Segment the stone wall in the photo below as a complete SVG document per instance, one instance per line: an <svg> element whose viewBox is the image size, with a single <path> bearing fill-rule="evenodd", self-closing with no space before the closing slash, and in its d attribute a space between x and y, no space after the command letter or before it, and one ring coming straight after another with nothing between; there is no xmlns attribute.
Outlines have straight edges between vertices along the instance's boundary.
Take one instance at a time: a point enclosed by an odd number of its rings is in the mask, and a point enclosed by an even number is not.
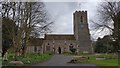
<svg viewBox="0 0 120 68"><path fill-rule="evenodd" d="M46 40L44 41L45 43L44 44L45 48L45 52L50 52L59 53L58 50L60 47L61 49L61 53L70 52L69 47L70 46L74 46L72 47L77 48L77 46L76 41L72 40L66 40L68 41L64 40L55 40L54 42L50 40Z"/></svg>
<svg viewBox="0 0 120 68"><path fill-rule="evenodd" d="M88 11L76 11L74 14L73 19L74 17L74 35L76 39L77 43L79 47L77 48L79 48L79 52L83 52L86 51L91 52L92 51L91 47L92 49L91 44L90 35L88 25L87 12Z"/></svg>
<svg viewBox="0 0 120 68"><path fill-rule="evenodd" d="M27 47L27 53L43 53L43 51L42 46L31 46Z"/></svg>

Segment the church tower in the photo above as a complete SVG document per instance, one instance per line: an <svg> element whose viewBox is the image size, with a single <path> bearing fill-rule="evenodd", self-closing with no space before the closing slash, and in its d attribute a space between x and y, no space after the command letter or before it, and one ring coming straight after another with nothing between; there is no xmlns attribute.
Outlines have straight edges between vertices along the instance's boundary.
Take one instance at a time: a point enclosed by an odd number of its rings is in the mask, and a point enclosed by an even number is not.
<svg viewBox="0 0 120 68"><path fill-rule="evenodd" d="M91 52L92 51L91 47L91 43L89 30L88 25L87 12L88 11L75 11L77 12L73 13L73 17L74 29L74 34L75 38L77 41L78 47L78 51L83 53L84 52Z"/></svg>

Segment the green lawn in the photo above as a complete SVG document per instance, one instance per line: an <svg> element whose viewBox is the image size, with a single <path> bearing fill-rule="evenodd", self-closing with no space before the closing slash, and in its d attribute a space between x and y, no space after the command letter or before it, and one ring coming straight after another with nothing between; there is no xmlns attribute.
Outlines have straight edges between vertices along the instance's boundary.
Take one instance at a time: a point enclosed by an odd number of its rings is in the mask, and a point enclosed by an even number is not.
<svg viewBox="0 0 120 68"><path fill-rule="evenodd" d="M0 68L2 65L2 57L0 55Z"/></svg>
<svg viewBox="0 0 120 68"><path fill-rule="evenodd" d="M95 64L98 66L104 66L102 67L107 66L119 66L120 57L118 61L118 54L101 54L97 55L93 54L79 54L78 56L90 57L89 58L89 60L84 61L80 61L80 63L84 63ZM96 60L96 57L104 57L109 59L101 60ZM69 54L64 54L67 55ZM78 59L78 58L77 57L77 59Z"/></svg>
<svg viewBox="0 0 120 68"><path fill-rule="evenodd" d="M25 65L29 65L34 64L48 60L52 57L52 54L47 53L43 54L33 53L29 54L28 54L24 57L22 56L18 57L18 60L22 61L24 64ZM9 55L8 60L9 61L3 61L3 65L6 66L15 66L10 64L9 63L9 62L14 60L13 56L15 55L13 54L9 54L8 57Z"/></svg>
<svg viewBox="0 0 120 68"><path fill-rule="evenodd" d="M102 54L98 55L85 55L90 57L91 58L87 61L85 62L87 63L91 63L95 64L99 66L118 66L119 65L118 62L118 57L117 56L119 55L115 54ZM101 60L96 60L96 57L104 57L109 59ZM120 59L119 58L119 60L120 60Z"/></svg>
<svg viewBox="0 0 120 68"><path fill-rule="evenodd" d="M120 68L120 67L118 63L118 59L113 59L101 60L95 60L91 59L89 60L85 63L89 63L96 64L96 65L102 67L100 68ZM120 62L120 59L119 60ZM118 66L119 66L119 67L118 67Z"/></svg>
<svg viewBox="0 0 120 68"><path fill-rule="evenodd" d="M118 66L118 59L110 59L106 60L88 60L87 63L91 63L95 64L99 66Z"/></svg>

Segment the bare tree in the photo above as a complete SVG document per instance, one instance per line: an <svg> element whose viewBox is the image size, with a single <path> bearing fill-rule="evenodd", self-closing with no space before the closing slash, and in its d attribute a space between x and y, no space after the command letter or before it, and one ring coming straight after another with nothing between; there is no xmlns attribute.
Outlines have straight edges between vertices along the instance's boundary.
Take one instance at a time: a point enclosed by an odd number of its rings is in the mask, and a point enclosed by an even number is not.
<svg viewBox="0 0 120 68"><path fill-rule="evenodd" d="M44 34L45 33L50 32L50 28L54 21L52 21L50 20L50 16L46 10L44 3L40 2L34 2L32 8L32 14L31 19L32 17L32 22L31 27L33 27L32 30L31 35L34 36L37 34L39 36Z"/></svg>
<svg viewBox="0 0 120 68"><path fill-rule="evenodd" d="M120 46L120 1L118 2L101 2L98 9L98 15L97 15L99 19L97 20L99 21L92 21L94 24L94 28L95 30L99 30L99 32L100 32L107 29L112 33L112 37L115 41L117 43L116 46Z"/></svg>
<svg viewBox="0 0 120 68"><path fill-rule="evenodd" d="M26 50L26 46L27 47L30 36L30 35L34 36L36 33L40 35L39 36L44 33L50 31L50 27L52 23L53 25L53 22L51 21L45 8L45 6L43 2L35 2L29 3L31 2L27 3L26 4L26 9L27 7L26 12L27 14L26 15L28 16L28 20L27 18L26 21L24 30L25 36L24 34L25 37L24 38L23 53L24 54Z"/></svg>
<svg viewBox="0 0 120 68"><path fill-rule="evenodd" d="M45 31L49 31L50 29L50 27L49 26L54 22L50 21L50 20L45 9L45 7L44 3L40 2L4 2L2 5L2 10L3 8L2 15L3 19L5 17L12 19L15 22L17 29L15 32L15 28L16 27L12 28L12 32L10 32L11 36L10 34L13 43L13 47L15 48L16 57L17 55L20 51L21 50L22 50L22 54L25 55L26 51L29 41L30 36L34 34L35 33L41 34L42 32L44 33Z"/></svg>
<svg viewBox="0 0 120 68"><path fill-rule="evenodd" d="M119 19L120 13L120 2L101 2L101 4L99 6L98 11L98 15L96 16L99 16L99 20L97 22L95 21L91 21L93 22L95 26L94 25L94 29L98 29L97 30L100 28L102 32L105 28L106 28L110 30L113 34L113 35L117 37L120 31L119 32L119 28L120 26L118 26L120 22L119 20L120 18Z"/></svg>

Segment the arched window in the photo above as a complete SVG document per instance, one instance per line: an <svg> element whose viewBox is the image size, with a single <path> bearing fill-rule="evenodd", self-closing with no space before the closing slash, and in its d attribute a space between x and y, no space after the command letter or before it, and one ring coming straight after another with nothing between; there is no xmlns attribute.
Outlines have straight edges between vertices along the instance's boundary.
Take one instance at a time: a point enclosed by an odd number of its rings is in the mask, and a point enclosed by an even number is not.
<svg viewBox="0 0 120 68"><path fill-rule="evenodd" d="M46 51L50 51L50 46L46 46Z"/></svg>
<svg viewBox="0 0 120 68"><path fill-rule="evenodd" d="M34 52L37 52L37 46L34 46Z"/></svg>
<svg viewBox="0 0 120 68"><path fill-rule="evenodd" d="M70 50L71 49L75 47L72 45L69 46Z"/></svg>
<svg viewBox="0 0 120 68"><path fill-rule="evenodd" d="M82 15L80 20L81 20L82 23L83 21L83 17Z"/></svg>

